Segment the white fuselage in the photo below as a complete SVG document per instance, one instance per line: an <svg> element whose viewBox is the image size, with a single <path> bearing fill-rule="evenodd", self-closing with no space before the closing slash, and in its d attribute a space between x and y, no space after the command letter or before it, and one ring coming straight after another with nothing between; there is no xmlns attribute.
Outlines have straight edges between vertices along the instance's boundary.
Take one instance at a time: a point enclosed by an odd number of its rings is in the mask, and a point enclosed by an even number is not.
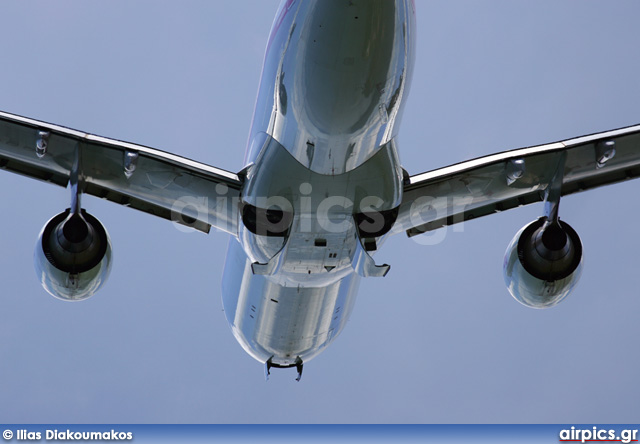
<svg viewBox="0 0 640 444"><path fill-rule="evenodd" d="M227 318L237 339L249 354L260 361L283 367L310 360L332 341L344 327L354 303L360 276L383 275L387 270L375 266L369 254L377 248L393 223L402 195L402 174L394 141L404 98L408 91L412 67L414 8L411 0L284 0L279 7L268 41L246 159L245 180L241 196L239 242L231 239L223 279L223 302Z"/></svg>

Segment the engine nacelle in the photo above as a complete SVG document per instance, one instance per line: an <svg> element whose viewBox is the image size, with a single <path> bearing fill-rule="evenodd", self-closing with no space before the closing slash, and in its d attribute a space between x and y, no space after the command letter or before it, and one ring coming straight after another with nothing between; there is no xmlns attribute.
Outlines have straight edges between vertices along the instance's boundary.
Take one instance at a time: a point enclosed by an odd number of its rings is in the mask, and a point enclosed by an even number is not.
<svg viewBox="0 0 640 444"><path fill-rule="evenodd" d="M577 283L582 270L582 246L579 236L567 223L559 221L555 223L551 222L546 217L542 217L522 228L515 236L507 248L504 259L503 270L505 282L510 293L519 302L527 306L535 308L546 308L556 305L568 295Z"/></svg>
<svg viewBox="0 0 640 444"><path fill-rule="evenodd" d="M78 214L72 214L68 210L55 216L48 221L41 231L35 247L34 258L34 264L36 272L45 290L56 298L67 301L76 301L83 300L91 296L106 282L111 266L111 245L109 237L105 229L97 219L83 210Z"/></svg>

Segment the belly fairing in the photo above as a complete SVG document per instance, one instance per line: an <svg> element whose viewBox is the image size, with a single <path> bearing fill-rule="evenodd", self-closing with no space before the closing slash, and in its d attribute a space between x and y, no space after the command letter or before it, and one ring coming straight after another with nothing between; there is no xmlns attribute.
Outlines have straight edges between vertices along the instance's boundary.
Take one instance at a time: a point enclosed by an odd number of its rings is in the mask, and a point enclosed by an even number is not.
<svg viewBox="0 0 640 444"><path fill-rule="evenodd" d="M330 176L311 171L274 139L267 136L263 139L262 148L254 166L248 169L241 197L241 203L262 209L278 208L291 217L282 238L257 234L255 229L248 229L245 217L239 227L239 239L248 257L254 262L267 263L279 252L277 273L268 279L282 283L287 282L291 285L318 286L327 285L346 276L353 271L352 264L358 261L358 255L362 252L356 247L363 236L357 234L366 223L356 223L357 215L370 210L382 214L399 206L402 194L402 174L394 142L386 144L364 163L349 172ZM272 226L263 218L264 229L259 231L276 231L276 225ZM384 234L374 236L379 246Z"/></svg>

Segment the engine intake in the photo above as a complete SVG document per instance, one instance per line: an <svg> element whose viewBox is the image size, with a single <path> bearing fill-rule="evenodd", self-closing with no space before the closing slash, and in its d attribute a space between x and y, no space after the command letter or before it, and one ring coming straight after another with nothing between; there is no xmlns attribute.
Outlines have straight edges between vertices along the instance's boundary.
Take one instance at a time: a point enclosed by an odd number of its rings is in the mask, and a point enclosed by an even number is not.
<svg viewBox="0 0 640 444"><path fill-rule="evenodd" d="M93 295L106 282L111 266L111 246L108 234L98 219L83 210L79 213L72 213L68 210L55 216L47 222L41 231L35 247L34 258L34 265L39 279L45 290L56 298L68 301L74 301L83 300Z"/></svg>
<svg viewBox="0 0 640 444"><path fill-rule="evenodd" d="M535 308L547 308L555 305L565 298L574 287L580 276L582 268L582 246L579 236L567 223L559 221L555 222L549 221L546 217L542 217L521 229L512 240L505 254L503 269L505 282L512 296L519 302L527 306Z"/></svg>

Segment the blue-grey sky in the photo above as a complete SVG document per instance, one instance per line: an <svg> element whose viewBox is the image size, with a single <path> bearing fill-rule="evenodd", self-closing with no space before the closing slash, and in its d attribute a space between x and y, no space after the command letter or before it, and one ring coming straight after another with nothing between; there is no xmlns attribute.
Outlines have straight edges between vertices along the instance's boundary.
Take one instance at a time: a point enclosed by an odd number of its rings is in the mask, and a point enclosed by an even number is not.
<svg viewBox="0 0 640 444"><path fill-rule="evenodd" d="M221 309L220 282L228 236L221 234L182 233L165 221L88 196L83 205L104 223L113 241L114 259L110 280L96 296L82 303L64 303L46 295L35 276L32 257L36 236L48 218L68 207L69 191L4 172L0 176L0 199L5 210L0 233L0 418L7 423L90 422L247 422L251 423L416 422L420 423L637 422L640 406L638 318L640 314L637 223L639 181L620 184L562 199L560 215L580 233L585 251L584 273L574 293L557 307L543 311L527 309L513 300L504 286L501 269L504 250L517 230L541 214L540 204L466 223L463 232L445 231L443 242L428 246L400 236L388 240L376 258L393 266L386 278L364 280L350 323L331 347L305 366L303 381L295 383L295 371L274 371L270 382L264 382L262 365L248 356L234 340ZM0 109L168 151L233 171L241 169L266 40L278 1L97 2L98 1L4 2L0 5ZM400 157L405 168L413 174L486 154L640 123L640 63L638 55L640 3L634 0L417 1L417 63L399 138Z"/></svg>

